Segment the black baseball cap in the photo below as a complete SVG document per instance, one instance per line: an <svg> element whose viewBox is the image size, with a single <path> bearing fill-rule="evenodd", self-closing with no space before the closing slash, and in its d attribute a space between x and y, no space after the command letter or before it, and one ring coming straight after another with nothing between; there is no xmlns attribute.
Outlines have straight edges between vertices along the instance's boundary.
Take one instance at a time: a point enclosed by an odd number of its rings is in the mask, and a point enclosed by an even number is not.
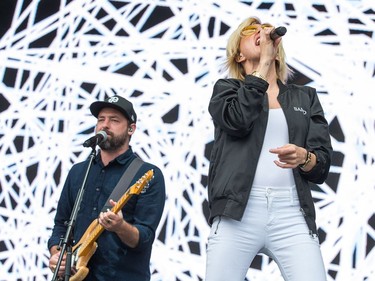
<svg viewBox="0 0 375 281"><path fill-rule="evenodd" d="M99 113L103 108L108 107L113 108L120 111L131 123L136 123L137 117L137 116L134 110L133 105L131 102L120 96L117 95L106 98L105 101L99 101L93 102L90 106L90 110L93 116L98 117Z"/></svg>

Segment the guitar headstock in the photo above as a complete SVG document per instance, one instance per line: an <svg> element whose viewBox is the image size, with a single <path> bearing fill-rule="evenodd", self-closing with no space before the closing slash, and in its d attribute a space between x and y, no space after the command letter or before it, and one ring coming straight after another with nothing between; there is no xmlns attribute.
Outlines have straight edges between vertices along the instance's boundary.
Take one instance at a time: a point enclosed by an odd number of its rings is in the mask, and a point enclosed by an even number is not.
<svg viewBox="0 0 375 281"><path fill-rule="evenodd" d="M149 183L153 177L153 171L152 169L148 171L141 177L141 178L137 180L137 182L130 187L128 191L129 194L140 194L143 189L144 189L147 184L148 187Z"/></svg>

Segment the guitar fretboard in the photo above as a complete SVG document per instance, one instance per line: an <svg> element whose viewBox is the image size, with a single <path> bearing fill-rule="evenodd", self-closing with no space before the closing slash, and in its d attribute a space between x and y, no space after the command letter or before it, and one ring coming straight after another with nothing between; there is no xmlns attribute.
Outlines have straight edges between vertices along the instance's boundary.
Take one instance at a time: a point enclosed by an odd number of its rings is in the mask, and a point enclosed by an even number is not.
<svg viewBox="0 0 375 281"><path fill-rule="evenodd" d="M144 174L135 184L130 187L111 209L112 212L117 214L124 206L132 196L136 194L140 194L140 193L153 177L153 170L150 170ZM85 241L81 246L79 251L84 254L90 246L97 240L100 235L105 229L102 225L99 224L96 219L96 224L95 226Z"/></svg>

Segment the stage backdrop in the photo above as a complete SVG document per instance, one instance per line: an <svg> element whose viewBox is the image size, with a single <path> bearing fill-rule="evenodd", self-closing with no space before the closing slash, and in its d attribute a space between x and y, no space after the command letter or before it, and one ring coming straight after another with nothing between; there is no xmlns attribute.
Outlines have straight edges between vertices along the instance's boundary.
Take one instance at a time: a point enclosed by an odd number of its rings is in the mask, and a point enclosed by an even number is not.
<svg viewBox="0 0 375 281"><path fill-rule="evenodd" d="M312 187L316 205L322 252L330 280L374 281L374 254L375 112L374 107L375 5L373 0L277 1L193 0L146 0L140 1L68 0L1 0L0 83L0 280L50 280L52 275L48 267L48 253L46 242L50 234L57 202L67 173L72 164L85 160L90 151L82 147L83 141L93 135L96 119L90 115L88 107L93 102L116 93L134 102L139 118L132 142L133 148L145 160L157 164L164 172L167 188L167 202L152 254L152 280L204 280L206 239L209 231L207 221L207 176L210 152L213 140L213 127L207 108L214 82L227 74L221 71L227 39L232 30L246 17L254 15L273 24L288 27L283 40L289 64L296 72L294 83L316 87L330 126L334 154L330 175L324 184ZM275 263L261 255L256 258L247 274L247 280L282 280Z"/></svg>

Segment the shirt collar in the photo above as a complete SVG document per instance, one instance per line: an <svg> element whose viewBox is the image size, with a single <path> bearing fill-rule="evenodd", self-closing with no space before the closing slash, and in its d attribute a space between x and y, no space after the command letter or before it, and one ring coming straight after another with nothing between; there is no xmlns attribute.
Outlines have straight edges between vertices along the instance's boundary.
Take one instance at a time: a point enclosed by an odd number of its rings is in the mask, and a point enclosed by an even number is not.
<svg viewBox="0 0 375 281"><path fill-rule="evenodd" d="M113 160L110 163L116 162L121 165L125 165L126 164L131 160L134 158L132 156L134 155L132 149L130 145L129 148L122 154L118 156ZM101 151L100 149L96 156L95 160L98 164L99 163L103 164L101 160L101 155L100 157Z"/></svg>
<svg viewBox="0 0 375 281"><path fill-rule="evenodd" d="M277 81L279 88L279 93L281 93L285 92L288 88L282 81L278 79Z"/></svg>

